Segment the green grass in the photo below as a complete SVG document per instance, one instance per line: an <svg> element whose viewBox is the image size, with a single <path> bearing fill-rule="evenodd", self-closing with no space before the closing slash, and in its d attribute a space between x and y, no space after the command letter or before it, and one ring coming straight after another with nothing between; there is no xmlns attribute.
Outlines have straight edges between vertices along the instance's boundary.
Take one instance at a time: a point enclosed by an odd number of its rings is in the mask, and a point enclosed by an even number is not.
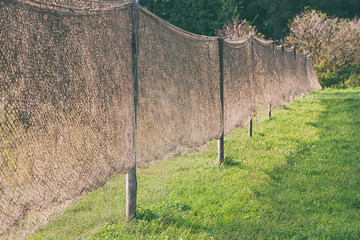
<svg viewBox="0 0 360 240"><path fill-rule="evenodd" d="M109 181L106 186L89 194L44 228L38 231L27 239L360 239L360 88L349 90L324 90L299 99L285 107L274 111L271 120L267 120L265 114L258 116L254 121L253 139L247 138L247 128L236 129L231 135L225 138L225 150L226 162L220 167L213 166L217 155L215 142L210 143L209 151L204 154L196 153L174 159L138 172L138 217L129 223L125 221L125 176L118 176Z"/></svg>

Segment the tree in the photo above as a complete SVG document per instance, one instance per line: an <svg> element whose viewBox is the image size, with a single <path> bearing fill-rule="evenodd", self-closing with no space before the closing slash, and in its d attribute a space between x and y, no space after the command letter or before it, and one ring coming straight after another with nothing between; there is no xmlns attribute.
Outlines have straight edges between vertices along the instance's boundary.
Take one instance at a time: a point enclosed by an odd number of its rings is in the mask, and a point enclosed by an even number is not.
<svg viewBox="0 0 360 240"><path fill-rule="evenodd" d="M235 40L236 39L243 39L249 37L250 34L256 35L258 31L257 30L256 28L252 26L245 20L240 21L237 17L231 20L233 21L226 22L222 28L223 29L216 29L215 31L216 35L220 37L224 37Z"/></svg>
<svg viewBox="0 0 360 240"><path fill-rule="evenodd" d="M289 21L297 14L303 10L306 5L318 10L321 10L329 15L334 15L338 17L353 17L360 12L360 1L356 0L299 0L295 1L291 0L181 0L140 0L141 6L146 6L157 15L175 25L188 31L199 34L210 35L214 35L214 29L219 29L227 22L234 18L245 19L253 26L254 26L268 38L272 38L276 40L280 39L286 36L289 32L288 25Z"/></svg>
<svg viewBox="0 0 360 240"><path fill-rule="evenodd" d="M173 0L144 0L140 2L143 6L148 6L152 7L152 12L167 21L168 21L176 26L188 31L199 34L208 35L214 35L214 30L219 24L218 17L223 6L221 4L218 0L185 0L181 1Z"/></svg>

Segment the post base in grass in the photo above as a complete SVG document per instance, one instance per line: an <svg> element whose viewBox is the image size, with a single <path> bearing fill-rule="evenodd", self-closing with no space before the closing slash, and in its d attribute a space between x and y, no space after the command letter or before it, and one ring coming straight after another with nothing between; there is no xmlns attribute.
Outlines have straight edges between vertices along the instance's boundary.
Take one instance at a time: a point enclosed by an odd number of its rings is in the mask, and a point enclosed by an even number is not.
<svg viewBox="0 0 360 240"><path fill-rule="evenodd" d="M126 178L126 219L129 221L136 217L136 207L137 187L136 167L137 166L135 166L127 173Z"/></svg>
<svg viewBox="0 0 360 240"><path fill-rule="evenodd" d="M224 161L224 134L222 134L220 138L219 140L218 138L218 157L216 163L216 165L220 166Z"/></svg>
<svg viewBox="0 0 360 240"><path fill-rule="evenodd" d="M271 108L271 104L268 104L268 119L272 118L271 117L271 113L272 109Z"/></svg>
<svg viewBox="0 0 360 240"><path fill-rule="evenodd" d="M251 139L252 135L252 128L253 122L251 118L250 120L248 134L248 135Z"/></svg>

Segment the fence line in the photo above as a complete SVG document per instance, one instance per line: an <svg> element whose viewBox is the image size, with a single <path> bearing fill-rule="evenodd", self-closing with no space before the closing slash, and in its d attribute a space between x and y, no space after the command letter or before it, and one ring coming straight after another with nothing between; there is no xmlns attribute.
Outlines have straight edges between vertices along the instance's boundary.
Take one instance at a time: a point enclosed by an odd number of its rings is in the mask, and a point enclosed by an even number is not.
<svg viewBox="0 0 360 240"><path fill-rule="evenodd" d="M297 53L295 48L290 50L277 46L272 42L252 37L236 41L196 35L175 27L144 9L138 9L138 4L125 1L123 5L110 1L101 4L94 0L91 9L81 9L76 1L66 6L57 7L52 0L42 0L46 3L30 0L0 1L0 71L0 134L1 138L0 155L0 235L24 217L28 211L42 209L75 198L104 184L110 176L127 172L127 218L131 219L136 214L136 166L146 167L157 160L169 158L195 149L214 139L219 139L218 165L224 160L224 137L237 127L247 125L256 114L258 103L269 104L269 112L301 95L320 89L309 58Z"/></svg>

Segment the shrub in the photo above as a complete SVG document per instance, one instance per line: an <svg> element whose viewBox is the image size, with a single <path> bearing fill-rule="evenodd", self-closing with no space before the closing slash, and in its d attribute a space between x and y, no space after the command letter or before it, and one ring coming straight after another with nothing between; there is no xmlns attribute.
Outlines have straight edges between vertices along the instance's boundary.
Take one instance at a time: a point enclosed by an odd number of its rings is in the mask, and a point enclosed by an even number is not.
<svg viewBox="0 0 360 240"><path fill-rule="evenodd" d="M289 25L290 32L284 41L286 45L297 45L299 51L308 52L314 64L314 68L317 74L320 83L326 87L332 86L345 87L359 86L360 68L360 20L357 18L351 19L345 19L330 17L325 14L315 10L306 9L306 10L294 18Z"/></svg>
<svg viewBox="0 0 360 240"><path fill-rule="evenodd" d="M237 19L239 18L235 18L230 21L224 24L222 28L223 29L215 29L215 35L219 36L220 37L226 37L233 40L236 39L241 39L246 38L251 34L256 35L254 34L261 35L257 30L255 26L251 26L249 22L246 21L246 19L242 20Z"/></svg>

